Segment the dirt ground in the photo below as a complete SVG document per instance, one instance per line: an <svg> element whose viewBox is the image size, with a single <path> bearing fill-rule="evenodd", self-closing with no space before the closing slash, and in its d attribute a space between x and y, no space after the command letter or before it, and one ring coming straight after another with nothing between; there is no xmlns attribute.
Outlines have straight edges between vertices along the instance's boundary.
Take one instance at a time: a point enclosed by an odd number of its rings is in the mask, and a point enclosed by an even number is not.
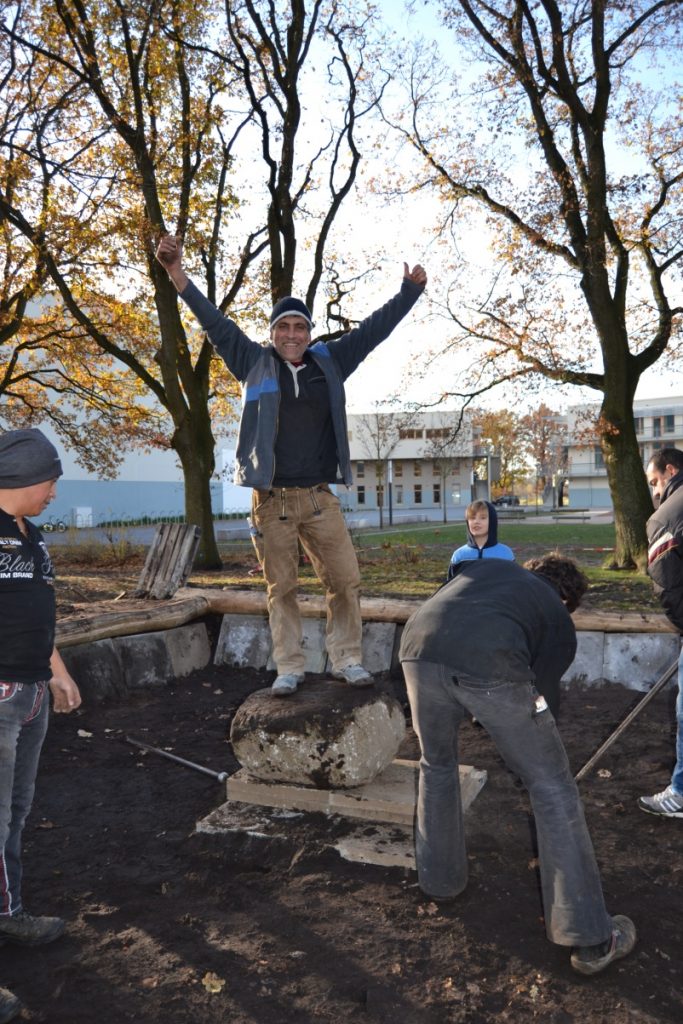
<svg viewBox="0 0 683 1024"><path fill-rule="evenodd" d="M171 686L144 692L124 703L93 704L70 716L54 716L43 755L34 808L25 833L25 901L32 912L57 913L68 919L68 935L52 945L31 950L3 946L0 979L25 1002L24 1020L54 1024L112 1024L127 1020L155 1024L341 1024L346 1021L379 1024L490 1024L537 1021L547 1024L679 1024L683 983L681 822L650 817L636 808L636 798L666 785L673 754L673 694L665 691L648 706L581 786L611 910L633 916L641 939L635 952L596 979L583 979L572 972L567 952L545 939L527 800L481 728L467 724L462 741L463 761L488 770L489 780L468 815L471 874L468 890L453 905L437 905L419 893L413 872L347 863L327 845L344 823L318 816L293 819L286 841L197 834L194 823L223 802L223 786L213 779L132 747L124 738L132 736L219 771L237 770L227 737L232 716L246 694L269 683L267 675L212 667ZM577 771L642 695L612 684L603 688L574 689L565 695L561 723L571 762Z"/></svg>

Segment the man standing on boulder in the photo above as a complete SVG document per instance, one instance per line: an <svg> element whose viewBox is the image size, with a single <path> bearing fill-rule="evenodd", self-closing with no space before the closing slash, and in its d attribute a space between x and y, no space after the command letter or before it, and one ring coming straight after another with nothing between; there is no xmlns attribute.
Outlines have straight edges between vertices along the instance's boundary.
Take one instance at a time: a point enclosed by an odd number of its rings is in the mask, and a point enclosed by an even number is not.
<svg viewBox="0 0 683 1024"><path fill-rule="evenodd" d="M21 838L25 820L31 808L40 754L48 723L49 704L48 689L52 694L54 712L69 713L81 704L80 695L55 646L55 601L52 563L39 530L27 517L40 515L55 495L56 482L63 470L56 449L39 429L22 429L0 433L0 945L10 942L33 947L52 942L64 932L64 921L57 917L35 916L23 909L21 890ZM9 1021L21 1011L20 1003L4 988L0 992L0 1021Z"/></svg>
<svg viewBox="0 0 683 1024"><path fill-rule="evenodd" d="M675 448L664 448L653 453L646 470L647 479L652 489L655 511L646 524L648 543L648 574L652 579L666 615L679 632L683 634L683 452ZM683 649L679 658L678 674L676 760L670 783L663 791L639 798L638 805L644 811L664 817L683 819Z"/></svg>
<svg viewBox="0 0 683 1024"><path fill-rule="evenodd" d="M253 487L251 520L259 535L264 577L267 584L269 618L277 677L271 689L278 697L293 694L305 677L300 615L297 603L299 540L326 589L327 611L326 645L334 676L354 686L372 686L373 679L361 664L362 625L359 601L360 575L356 555L331 483L352 484L343 383L376 346L387 338L412 307L426 286L427 275L419 264L410 270L406 263L400 291L377 311L337 341L311 343L312 317L304 302L291 296L277 301L270 316L270 345L266 347L251 340L199 292L183 270L181 242L174 236L165 236L158 246L157 257L225 363L243 388L243 409L236 456L235 484Z"/></svg>

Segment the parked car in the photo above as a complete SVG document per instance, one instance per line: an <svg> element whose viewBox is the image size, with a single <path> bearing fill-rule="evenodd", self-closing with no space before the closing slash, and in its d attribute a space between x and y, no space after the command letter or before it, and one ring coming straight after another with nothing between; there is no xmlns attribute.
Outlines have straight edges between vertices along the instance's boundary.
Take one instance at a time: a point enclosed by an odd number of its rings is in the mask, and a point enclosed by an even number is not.
<svg viewBox="0 0 683 1024"><path fill-rule="evenodd" d="M505 507L520 506L520 499L515 495L509 494L499 496L493 502L494 505L500 507Z"/></svg>

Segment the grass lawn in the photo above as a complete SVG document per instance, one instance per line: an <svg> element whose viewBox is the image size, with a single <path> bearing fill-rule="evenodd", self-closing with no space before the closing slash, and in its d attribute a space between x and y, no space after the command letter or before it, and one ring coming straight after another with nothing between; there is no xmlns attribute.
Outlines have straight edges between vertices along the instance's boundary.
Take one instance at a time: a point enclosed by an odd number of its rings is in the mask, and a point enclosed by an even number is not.
<svg viewBox="0 0 683 1024"><path fill-rule="evenodd" d="M590 579L590 590L584 601L584 605L613 610L659 610L650 581L637 573L604 569L603 565L614 545L614 525L578 521L545 523L503 521L499 526L499 537L511 547L520 562L556 549L577 561ZM351 530L361 567L363 595L427 598L445 578L452 551L466 541L465 524L453 524L435 524L379 530ZM257 565L249 541L233 541L220 544L221 554L225 564L220 576L222 586L263 587L261 574L248 575ZM322 593L322 588L308 564L300 568L301 590L305 593ZM195 585L216 584L216 574L193 573L192 581Z"/></svg>

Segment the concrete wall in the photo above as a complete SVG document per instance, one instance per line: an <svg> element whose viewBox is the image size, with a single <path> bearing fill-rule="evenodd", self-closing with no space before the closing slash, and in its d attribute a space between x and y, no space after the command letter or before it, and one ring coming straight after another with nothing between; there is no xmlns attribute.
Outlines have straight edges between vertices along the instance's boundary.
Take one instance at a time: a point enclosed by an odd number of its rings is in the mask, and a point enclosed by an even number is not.
<svg viewBox="0 0 683 1024"><path fill-rule="evenodd" d="M273 669L268 621L264 615L223 615L217 643L213 652L205 622L198 621L168 630L100 640L62 649L62 656L88 703L107 699L124 699L133 692L147 687L164 686L212 663L229 667L250 667L258 670ZM678 657L681 638L669 633L610 633L579 631L577 656L563 679L563 685L599 685L615 682L638 691L647 691ZM398 654L402 627L393 623L365 622L363 629L363 662L372 673L391 672L398 682L401 676ZM304 648L306 652L306 671L323 674L329 668L326 652L323 619L303 618Z"/></svg>
<svg viewBox="0 0 683 1024"><path fill-rule="evenodd" d="M202 622L196 622L168 630L100 640L90 643L64 648L61 652L64 661L88 703L95 703L107 699L124 699L133 692L151 686L163 686L209 664L211 660L211 647L206 625Z"/></svg>
<svg viewBox="0 0 683 1024"><path fill-rule="evenodd" d="M577 683L592 685L615 682L636 690L647 690L666 670L678 656L681 639L674 633L610 633L579 631L577 635L577 656L563 678L563 684L567 686ZM213 663L259 669L274 667L270 658L270 636L266 616L252 615L224 615ZM400 676L398 653L402 627L391 623L365 622L363 637L363 660L369 670L377 673L387 671ZM302 619L308 672L323 672L328 668L324 642L324 622L319 619Z"/></svg>
<svg viewBox="0 0 683 1024"><path fill-rule="evenodd" d="M576 658L562 680L565 685L579 682L589 685L616 682L634 690L645 691L665 672L679 655L681 643L679 635L671 633L610 633L579 631L577 635L578 644Z"/></svg>

